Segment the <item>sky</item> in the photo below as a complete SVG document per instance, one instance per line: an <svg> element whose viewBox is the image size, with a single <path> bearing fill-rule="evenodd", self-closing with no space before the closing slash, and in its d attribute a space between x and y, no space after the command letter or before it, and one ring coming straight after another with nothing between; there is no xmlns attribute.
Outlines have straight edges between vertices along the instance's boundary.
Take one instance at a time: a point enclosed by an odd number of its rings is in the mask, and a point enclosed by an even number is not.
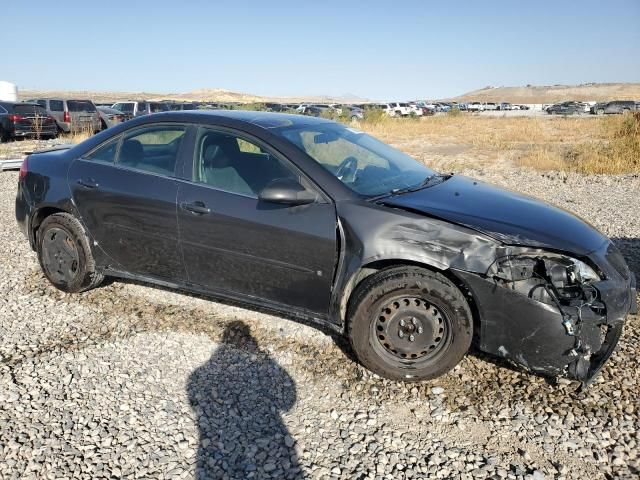
<svg viewBox="0 0 640 480"><path fill-rule="evenodd" d="M12 82L22 89L186 92L201 88L220 88L266 96L337 95L350 94L376 100L444 98L491 85L496 86L575 84L590 82L640 82L640 0L541 0L519 1L305 0L217 1L195 0L110 0L105 2L32 0L2 2L0 9L0 79Z"/></svg>

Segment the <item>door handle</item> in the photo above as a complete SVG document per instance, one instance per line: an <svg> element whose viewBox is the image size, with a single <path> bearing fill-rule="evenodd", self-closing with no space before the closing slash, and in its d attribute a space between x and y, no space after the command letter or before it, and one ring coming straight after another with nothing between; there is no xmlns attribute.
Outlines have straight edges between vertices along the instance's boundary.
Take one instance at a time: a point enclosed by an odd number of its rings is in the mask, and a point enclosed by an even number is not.
<svg viewBox="0 0 640 480"><path fill-rule="evenodd" d="M197 201L198 202L189 203L185 202L180 204L182 209L196 214L203 215L211 213L211 209L207 207L203 202Z"/></svg>
<svg viewBox="0 0 640 480"><path fill-rule="evenodd" d="M99 187L99 184L93 179L78 179L77 183L82 186L89 189L94 189Z"/></svg>

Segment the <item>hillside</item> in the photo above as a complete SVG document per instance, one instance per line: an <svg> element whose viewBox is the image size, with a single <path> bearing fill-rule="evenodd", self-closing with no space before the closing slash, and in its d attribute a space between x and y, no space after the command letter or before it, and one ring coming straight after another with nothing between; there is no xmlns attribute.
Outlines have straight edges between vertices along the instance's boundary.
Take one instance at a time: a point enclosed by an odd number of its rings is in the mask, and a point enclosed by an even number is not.
<svg viewBox="0 0 640 480"><path fill-rule="evenodd" d="M551 103L569 100L590 101L625 100L640 100L640 83L596 83L573 86L567 85L539 86L504 87L488 87L460 95L450 100L467 102L471 101L525 103L531 104L540 103Z"/></svg>
<svg viewBox="0 0 640 480"><path fill-rule="evenodd" d="M181 93L137 92L78 91L19 90L20 100L26 100L34 98L56 97L61 98L88 98L98 103L114 103L118 101L135 100L164 100L187 101L223 102L251 103L272 102L292 103L299 102L332 103L362 102L366 100L348 93L344 96L325 96L321 95L290 97L275 97L261 96L222 89L198 89L190 92Z"/></svg>

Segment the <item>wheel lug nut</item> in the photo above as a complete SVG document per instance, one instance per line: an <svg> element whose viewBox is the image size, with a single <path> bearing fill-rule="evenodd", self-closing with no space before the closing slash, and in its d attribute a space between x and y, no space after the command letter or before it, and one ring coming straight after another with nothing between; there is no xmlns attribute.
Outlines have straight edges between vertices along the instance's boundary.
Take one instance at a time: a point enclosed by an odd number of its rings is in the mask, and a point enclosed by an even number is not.
<svg viewBox="0 0 640 480"><path fill-rule="evenodd" d="M416 318L412 318L412 320L411 321L414 326L418 326L418 322Z"/></svg>
<svg viewBox="0 0 640 480"><path fill-rule="evenodd" d="M404 332L401 330L399 330L398 335L401 338L405 337L404 336Z"/></svg>
<svg viewBox="0 0 640 480"><path fill-rule="evenodd" d="M405 320L403 319L401 319L399 323L400 325L400 326L404 327L406 324Z"/></svg>
<svg viewBox="0 0 640 480"><path fill-rule="evenodd" d="M419 334L422 334L423 332L423 327L421 326L419 326L417 330L418 335Z"/></svg>
<svg viewBox="0 0 640 480"><path fill-rule="evenodd" d="M409 341L412 342L416 339L415 338L414 335L410 335L409 337Z"/></svg>

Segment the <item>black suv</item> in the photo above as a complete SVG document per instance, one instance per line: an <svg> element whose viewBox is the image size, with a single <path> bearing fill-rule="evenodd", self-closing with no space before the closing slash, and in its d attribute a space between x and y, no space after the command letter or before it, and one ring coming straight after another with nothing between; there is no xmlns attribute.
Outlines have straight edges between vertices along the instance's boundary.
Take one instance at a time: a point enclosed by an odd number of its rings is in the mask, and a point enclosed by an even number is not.
<svg viewBox="0 0 640 480"><path fill-rule="evenodd" d="M32 103L10 102L0 102L0 141L5 141L21 137L54 138L57 136L57 126L54 119L42 106Z"/></svg>

